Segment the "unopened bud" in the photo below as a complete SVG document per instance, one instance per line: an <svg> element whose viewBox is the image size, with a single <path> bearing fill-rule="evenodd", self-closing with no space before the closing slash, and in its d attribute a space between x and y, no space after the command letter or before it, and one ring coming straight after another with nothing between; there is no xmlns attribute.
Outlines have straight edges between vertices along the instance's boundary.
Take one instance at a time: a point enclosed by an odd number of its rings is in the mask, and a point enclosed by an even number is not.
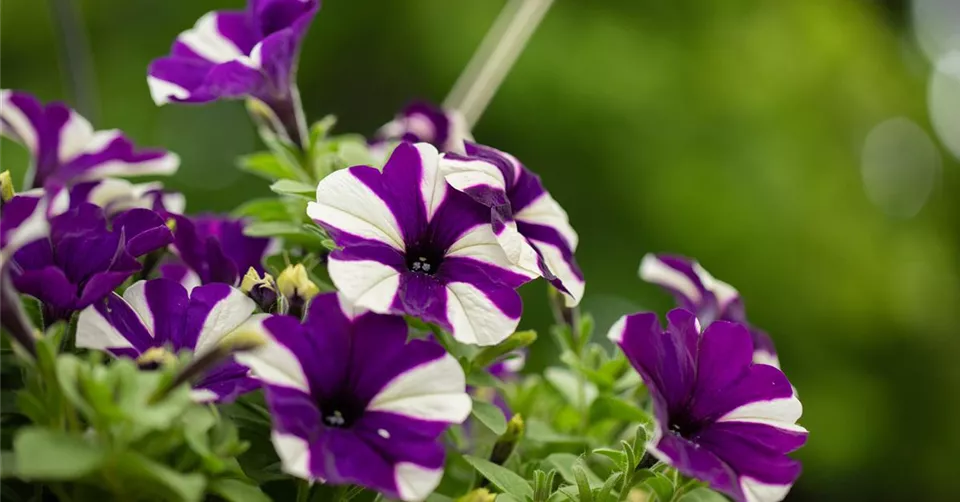
<svg viewBox="0 0 960 502"><path fill-rule="evenodd" d="M490 493L486 488L478 488L457 499L457 502L494 502L496 499L496 495Z"/></svg>
<svg viewBox="0 0 960 502"><path fill-rule="evenodd" d="M14 188L9 170L6 170L0 173L0 198L4 202L6 202L13 198L15 194Z"/></svg>
<svg viewBox="0 0 960 502"><path fill-rule="evenodd" d="M261 277L257 271L251 266L241 281L240 289L256 302L259 307L265 312L272 312L276 305L278 296L276 283L270 274L266 273Z"/></svg>
<svg viewBox="0 0 960 502"><path fill-rule="evenodd" d="M498 465L503 465L512 453L519 442L525 431L525 427L523 419L520 414L516 414L510 420L507 425L507 430L497 439L490 456L490 461Z"/></svg>
<svg viewBox="0 0 960 502"><path fill-rule="evenodd" d="M150 369L171 364L176 363L177 359L176 355L175 355L164 347L152 347L140 355L136 361L139 366L144 369Z"/></svg>
<svg viewBox="0 0 960 502"><path fill-rule="evenodd" d="M279 291L286 301L287 309L287 313L296 317L302 317L308 302L319 293L319 289L317 285L311 281L306 269L302 264L299 263L288 267L278 276L276 283Z"/></svg>
<svg viewBox="0 0 960 502"><path fill-rule="evenodd" d="M534 343L537 339L537 335L536 331L530 330L525 331L519 331L514 333L497 345L484 348L473 358L473 366L477 368L486 368L503 356L517 350L528 346Z"/></svg>

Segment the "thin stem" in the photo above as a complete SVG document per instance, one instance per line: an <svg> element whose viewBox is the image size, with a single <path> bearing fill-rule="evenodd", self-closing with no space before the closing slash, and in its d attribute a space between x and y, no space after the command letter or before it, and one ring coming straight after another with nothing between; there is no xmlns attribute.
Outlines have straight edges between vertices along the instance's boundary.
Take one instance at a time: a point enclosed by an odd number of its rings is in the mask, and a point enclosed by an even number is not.
<svg viewBox="0 0 960 502"><path fill-rule="evenodd" d="M297 502L305 502L309 501L310 496L312 488L312 483L305 480L301 480L298 485L296 499Z"/></svg>
<svg viewBox="0 0 960 502"><path fill-rule="evenodd" d="M78 112L92 122L96 123L98 112L96 89L92 54L87 36L83 26L83 21L78 2L67 0L51 0L51 9L57 28L58 54L61 66L66 76L66 87Z"/></svg>
<svg viewBox="0 0 960 502"><path fill-rule="evenodd" d="M554 0L510 0L501 12L444 102L445 109L461 111L468 127L472 128L484 112L493 96L516 61L531 36L552 4Z"/></svg>

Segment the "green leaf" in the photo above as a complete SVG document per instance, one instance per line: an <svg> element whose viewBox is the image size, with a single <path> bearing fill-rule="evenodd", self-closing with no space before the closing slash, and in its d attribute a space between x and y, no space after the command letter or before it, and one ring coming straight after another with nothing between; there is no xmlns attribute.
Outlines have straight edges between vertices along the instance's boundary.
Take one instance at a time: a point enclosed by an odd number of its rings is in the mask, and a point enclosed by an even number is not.
<svg viewBox="0 0 960 502"><path fill-rule="evenodd" d="M238 158L237 163L237 167L241 170L269 180L295 179L298 178L296 170L286 162L281 161L271 152L265 151L243 156Z"/></svg>
<svg viewBox="0 0 960 502"><path fill-rule="evenodd" d="M633 423L647 424L651 422L651 418L649 414L643 410L628 402L614 396L608 396L599 396L591 405L590 410L590 422L593 423L607 419L611 419Z"/></svg>
<svg viewBox="0 0 960 502"><path fill-rule="evenodd" d="M473 402L472 415L476 418L495 434L499 436L505 432L507 427L505 416L500 408L492 404L473 398Z"/></svg>
<svg viewBox="0 0 960 502"><path fill-rule="evenodd" d="M271 502L271 499L258 487L238 480L230 479L220 479L212 481L207 490L229 502Z"/></svg>
<svg viewBox="0 0 960 502"><path fill-rule="evenodd" d="M586 410L598 395L598 389L593 383L581 380L578 376L571 371L564 368L550 367L545 370L544 377L570 404L577 408L583 407ZM581 404L581 397L584 402ZM582 391L580 388L582 384Z"/></svg>
<svg viewBox="0 0 960 502"><path fill-rule="evenodd" d="M273 183L270 188L273 192L284 195L289 195L302 196L312 200L314 199L316 192L316 186L311 185L303 182L287 179L283 179Z"/></svg>
<svg viewBox="0 0 960 502"><path fill-rule="evenodd" d="M572 471L575 479L578 491L580 502L593 502L593 499L591 487L583 468L579 466L574 466Z"/></svg>
<svg viewBox="0 0 960 502"><path fill-rule="evenodd" d="M490 373L483 369L477 368L471 368L471 371L466 376L466 381L467 385L478 387L483 387L496 388L500 387L500 381L493 377Z"/></svg>
<svg viewBox="0 0 960 502"><path fill-rule="evenodd" d="M171 499L186 502L200 502L203 497L206 481L203 475L197 473L185 474L175 471L164 465L132 451L125 451L118 455L110 465L112 469L110 476L119 478L123 486L137 493L144 494L151 494L151 498L158 499ZM161 492L168 497L158 497L155 491Z"/></svg>
<svg viewBox="0 0 960 502"><path fill-rule="evenodd" d="M603 456L611 460L619 466L623 462L625 453L623 451L609 448L597 448L591 451L593 452L591 453Z"/></svg>
<svg viewBox="0 0 960 502"><path fill-rule="evenodd" d="M94 472L101 468L107 457L107 450L101 445L92 442L80 435L38 427L27 427L18 432L14 440L15 462L18 478L54 481L78 479Z"/></svg>
<svg viewBox="0 0 960 502"><path fill-rule="evenodd" d="M681 496L678 500L678 502L727 502L728 500L726 497L718 493L707 488L697 488Z"/></svg>
<svg viewBox="0 0 960 502"><path fill-rule="evenodd" d="M524 502L524 499L519 499L509 494L498 494L494 502Z"/></svg>
<svg viewBox="0 0 960 502"><path fill-rule="evenodd" d="M584 444L588 443L588 438L559 433L557 432L549 425L540 420L534 418L526 421L526 425L525 438L531 441L552 444Z"/></svg>
<svg viewBox="0 0 960 502"><path fill-rule="evenodd" d="M589 469L584 466L579 456L568 453L554 453L543 459L546 464L555 468L562 478L567 482L573 484L577 484L577 479L575 471L579 468L583 469L583 473L587 480L590 487L593 488L600 487L604 481Z"/></svg>
<svg viewBox="0 0 960 502"><path fill-rule="evenodd" d="M270 197L251 200L237 207L232 213L233 216L240 218L248 217L260 221L288 221L294 218L286 201L276 197Z"/></svg>
<svg viewBox="0 0 960 502"><path fill-rule="evenodd" d="M3 451L0 451L0 479L8 478L17 476L18 475L15 452L6 450Z"/></svg>
<svg viewBox="0 0 960 502"><path fill-rule="evenodd" d="M619 482L623 475L621 472L616 472L608 478L602 487L595 492L597 502L615 502L619 493L613 493L615 487Z"/></svg>
<svg viewBox="0 0 960 502"><path fill-rule="evenodd" d="M654 473L654 476L647 479L642 483L648 488L648 490L657 496L660 502L667 502L671 501L675 487L673 481L660 473Z"/></svg>
<svg viewBox="0 0 960 502"><path fill-rule="evenodd" d="M318 248L323 247L323 239L319 237L313 232L306 231L303 225L298 223L279 221L265 221L248 224L244 229L244 234L253 237L282 237L288 240L294 240L307 245Z"/></svg>
<svg viewBox="0 0 960 502"><path fill-rule="evenodd" d="M463 458L469 463L482 475L503 492L524 500L533 496L533 490L526 480L512 471L481 458L465 455Z"/></svg>

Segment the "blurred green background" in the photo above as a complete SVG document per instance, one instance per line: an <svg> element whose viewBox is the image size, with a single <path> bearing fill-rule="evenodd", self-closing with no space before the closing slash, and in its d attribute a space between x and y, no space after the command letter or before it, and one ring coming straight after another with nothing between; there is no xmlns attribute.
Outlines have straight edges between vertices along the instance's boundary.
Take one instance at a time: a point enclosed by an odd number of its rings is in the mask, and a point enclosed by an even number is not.
<svg viewBox="0 0 960 502"><path fill-rule="evenodd" d="M800 455L806 470L788 500L955 500L960 442L960 365L958 249L960 238L957 163L934 133L927 101L931 64L913 40L909 1L827 0L755 0L587 1L558 0L474 131L479 140L515 154L542 177L582 235L578 256L588 281L584 309L593 311L604 331L620 314L645 308L665 312L672 299L635 278L639 260L645 252L675 252L698 258L710 272L741 290L752 321L770 332L806 409L802 422L812 433ZM412 97L441 101L502 6L503 0L409 0L402 2L328 0L313 26L303 51L299 81L307 113L313 121L330 112L341 117L336 131L371 133ZM146 87L147 62L166 53L173 37L210 9L240 8L243 0L88 0L79 2L92 49L97 105L90 114L98 128L124 128L140 145L163 146L181 154L183 167L167 186L187 194L189 211L227 211L246 199L267 194L266 184L231 167L235 157L261 148L240 103L155 108ZM57 50L57 29L49 1L0 1L1 86L29 90L45 100L72 98ZM542 284L527 287L525 326L543 329L550 322ZM868 160L894 165L885 196L870 197ZM2 142L2 168L22 172L27 158L22 148ZM904 119L866 142L875 126L896 116Z"/></svg>

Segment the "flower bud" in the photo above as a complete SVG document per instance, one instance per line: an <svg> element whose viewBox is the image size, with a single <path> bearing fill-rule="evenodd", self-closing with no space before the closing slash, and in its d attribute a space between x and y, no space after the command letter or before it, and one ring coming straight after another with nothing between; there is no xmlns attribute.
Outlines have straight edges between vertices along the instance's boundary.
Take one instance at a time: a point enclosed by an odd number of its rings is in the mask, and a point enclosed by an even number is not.
<svg viewBox="0 0 960 502"><path fill-rule="evenodd" d="M174 354L165 348L161 347L152 347L138 357L136 361L139 367L143 369L154 369L158 367L176 363L178 359Z"/></svg>
<svg viewBox="0 0 960 502"><path fill-rule="evenodd" d="M275 310L276 304L278 299L277 286L272 276L267 272L261 277L257 271L251 266L241 281L240 289L256 302L259 307L265 312L271 312Z"/></svg>
<svg viewBox="0 0 960 502"><path fill-rule="evenodd" d="M494 502L496 499L496 495L491 493L486 489L482 488L478 488L457 499L457 502Z"/></svg>
<svg viewBox="0 0 960 502"><path fill-rule="evenodd" d="M499 465L503 465L512 453L516 446L519 442L525 430L524 420L520 414L516 414L510 420L507 425L507 430L497 439L490 456L490 461L495 464Z"/></svg>
<svg viewBox="0 0 960 502"><path fill-rule="evenodd" d="M6 202L13 198L15 194L14 188L9 170L4 170L0 175L0 198L2 202Z"/></svg>
<svg viewBox="0 0 960 502"><path fill-rule="evenodd" d="M319 288L310 279L306 269L302 264L299 263L288 267L278 276L276 283L279 291L286 301L287 309L287 313L296 317L302 317L308 302L319 293Z"/></svg>

